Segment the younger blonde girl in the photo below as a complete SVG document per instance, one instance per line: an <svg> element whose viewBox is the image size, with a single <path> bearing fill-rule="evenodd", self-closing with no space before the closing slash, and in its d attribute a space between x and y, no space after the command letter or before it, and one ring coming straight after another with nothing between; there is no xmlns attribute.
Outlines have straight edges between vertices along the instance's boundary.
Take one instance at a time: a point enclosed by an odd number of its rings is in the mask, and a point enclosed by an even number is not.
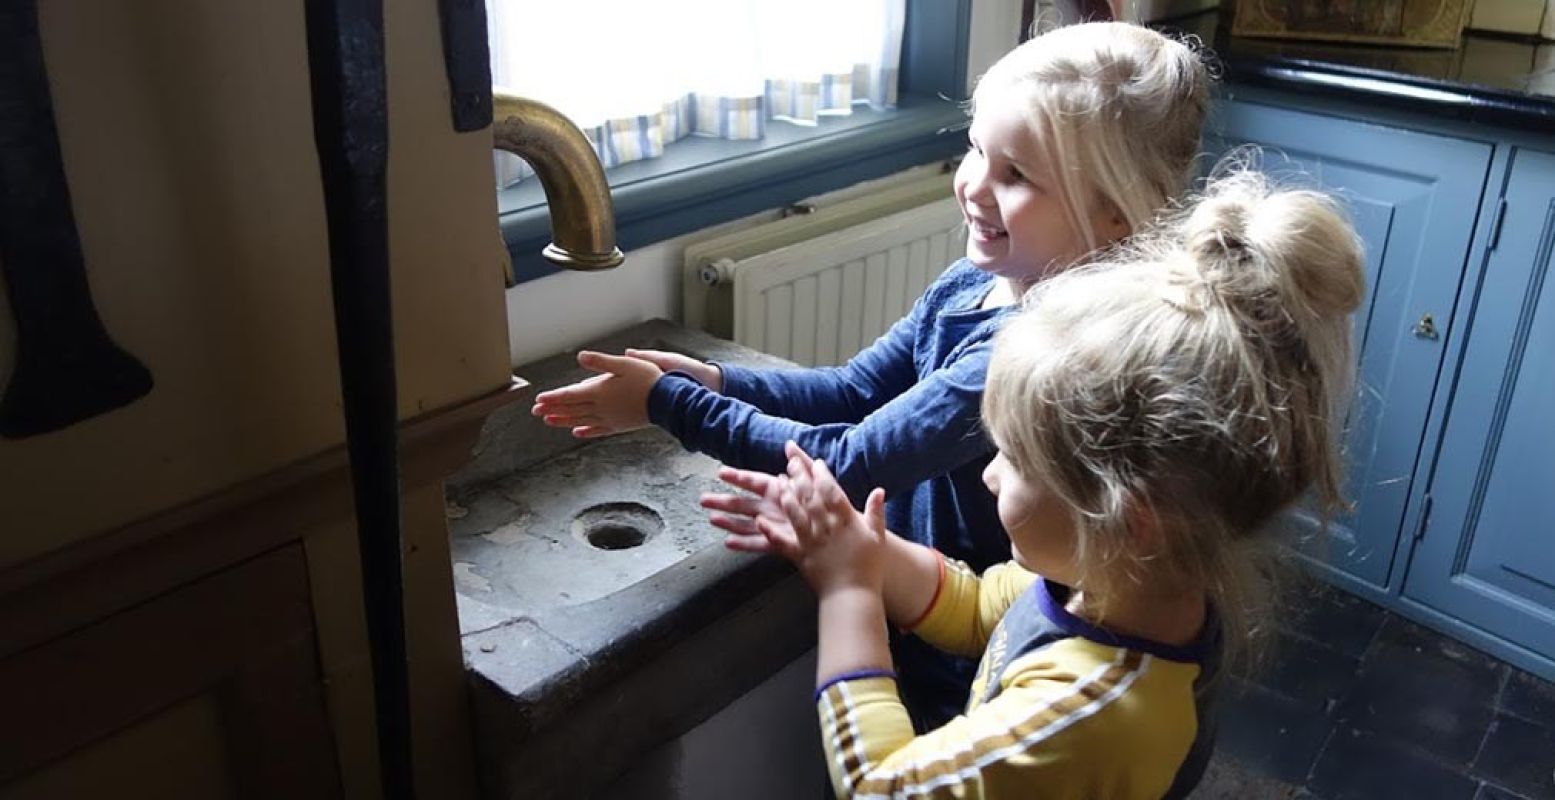
<svg viewBox="0 0 1555 800"><path fill-rule="evenodd" d="M727 469L724 480L762 495L752 518L762 544L794 561L820 596L818 703L831 774L839 796L1150 798L1185 795L1202 764L1189 757L1203 722L1200 672L1249 637L1249 610L1267 597L1254 565L1270 517L1310 490L1329 509L1339 504L1339 469L1332 443L1351 376L1349 316L1363 296L1361 252L1354 233L1327 197L1307 191L1273 191L1255 174L1239 174L1218 181L1190 211L1099 264L1064 273L1037 286L1026 308L998 335L982 410L998 454L984 473L1014 558L981 574L887 532L877 489L858 513L838 487L829 468L792 445L786 478ZM916 739L899 700L885 633L888 619L949 651L983 657L964 715Z"/></svg>

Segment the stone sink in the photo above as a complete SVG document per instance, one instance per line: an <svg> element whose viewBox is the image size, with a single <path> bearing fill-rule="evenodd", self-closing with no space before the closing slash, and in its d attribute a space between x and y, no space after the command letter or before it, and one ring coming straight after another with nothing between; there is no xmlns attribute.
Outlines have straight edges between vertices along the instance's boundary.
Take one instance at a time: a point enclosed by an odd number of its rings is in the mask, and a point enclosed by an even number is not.
<svg viewBox="0 0 1555 800"><path fill-rule="evenodd" d="M721 489L715 459L685 450L671 437L655 428L594 440L575 440L567 431L548 428L529 415L527 399L507 407L486 424L472 463L449 480L448 511L456 587L467 632L491 616L532 615L552 608L582 604L608 596L723 541L696 503L701 492ZM761 366L792 366L788 362L662 321L641 324L586 346L617 354L627 346L675 351L701 359ZM593 375L577 365L572 351L515 370L537 393Z"/></svg>
<svg viewBox="0 0 1555 800"><path fill-rule="evenodd" d="M449 506L456 588L467 611L490 606L484 613L530 614L600 599L677 563L721 539L695 505L698 493L716 488L717 461L687 451L658 431L642 431L595 442L555 455L551 460L453 495Z"/></svg>
<svg viewBox="0 0 1555 800"><path fill-rule="evenodd" d="M689 452L656 428L586 442L539 423L522 400L495 413L484 426L472 462L448 480L447 505L457 602L476 733L478 767L485 794L497 797L553 797L561 785L584 794L600 789L648 752L692 728L809 649L814 640L814 600L793 570L780 560L729 552L697 503L700 493L720 487L715 459ZM627 346L671 350L702 359L762 367L793 366L789 363L665 321L650 321L586 345L617 354ZM570 351L515 370L537 393L587 377Z"/></svg>

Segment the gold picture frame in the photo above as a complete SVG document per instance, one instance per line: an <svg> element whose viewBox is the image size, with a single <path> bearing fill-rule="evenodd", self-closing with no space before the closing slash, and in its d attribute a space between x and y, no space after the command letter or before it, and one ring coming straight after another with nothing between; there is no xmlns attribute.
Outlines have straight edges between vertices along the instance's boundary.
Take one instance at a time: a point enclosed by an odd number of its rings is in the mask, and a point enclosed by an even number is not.
<svg viewBox="0 0 1555 800"><path fill-rule="evenodd" d="M1458 47L1472 4L1467 0L1237 0L1231 33L1238 36L1386 44L1450 49Z"/></svg>

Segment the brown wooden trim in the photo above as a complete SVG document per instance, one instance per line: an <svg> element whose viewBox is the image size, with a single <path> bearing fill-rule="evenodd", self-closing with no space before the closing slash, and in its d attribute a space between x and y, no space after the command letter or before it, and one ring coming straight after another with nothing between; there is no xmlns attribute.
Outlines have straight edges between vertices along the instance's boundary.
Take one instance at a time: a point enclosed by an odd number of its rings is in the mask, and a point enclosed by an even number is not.
<svg viewBox="0 0 1555 800"><path fill-rule="evenodd" d="M340 798L342 789L331 722L318 669L318 654L311 636L293 645L283 657L245 664L221 692L230 750L237 755L232 762L240 797L268 800L272 798ZM315 746L298 747L297 742L309 742Z"/></svg>
<svg viewBox="0 0 1555 800"><path fill-rule="evenodd" d="M0 726L0 783L6 782L145 717L232 680L242 669L267 663L301 647L307 649L305 666L317 669L312 653L313 625L305 561L300 546L293 545L272 552L80 630L17 657L0 659L0 707L5 708L5 724Z"/></svg>
<svg viewBox="0 0 1555 800"><path fill-rule="evenodd" d="M7 633L0 645L0 659L144 599L164 592L299 537L320 524L351 514L348 461L343 445L204 498L0 572L0 629ZM406 490L441 479L467 461L484 419L497 409L522 397L528 384L516 378L507 386L460 405L425 413L401 423L401 481Z"/></svg>

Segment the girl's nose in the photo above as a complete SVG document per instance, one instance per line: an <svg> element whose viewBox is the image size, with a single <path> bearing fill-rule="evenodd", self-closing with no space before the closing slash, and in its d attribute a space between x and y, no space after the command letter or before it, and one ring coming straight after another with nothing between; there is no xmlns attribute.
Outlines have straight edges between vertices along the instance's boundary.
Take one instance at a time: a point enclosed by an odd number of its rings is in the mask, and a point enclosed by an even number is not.
<svg viewBox="0 0 1555 800"><path fill-rule="evenodd" d="M964 185L964 194L967 200L977 205L991 205L991 195L988 187L986 160L982 155L972 154L966 157L960 166L961 177Z"/></svg>

